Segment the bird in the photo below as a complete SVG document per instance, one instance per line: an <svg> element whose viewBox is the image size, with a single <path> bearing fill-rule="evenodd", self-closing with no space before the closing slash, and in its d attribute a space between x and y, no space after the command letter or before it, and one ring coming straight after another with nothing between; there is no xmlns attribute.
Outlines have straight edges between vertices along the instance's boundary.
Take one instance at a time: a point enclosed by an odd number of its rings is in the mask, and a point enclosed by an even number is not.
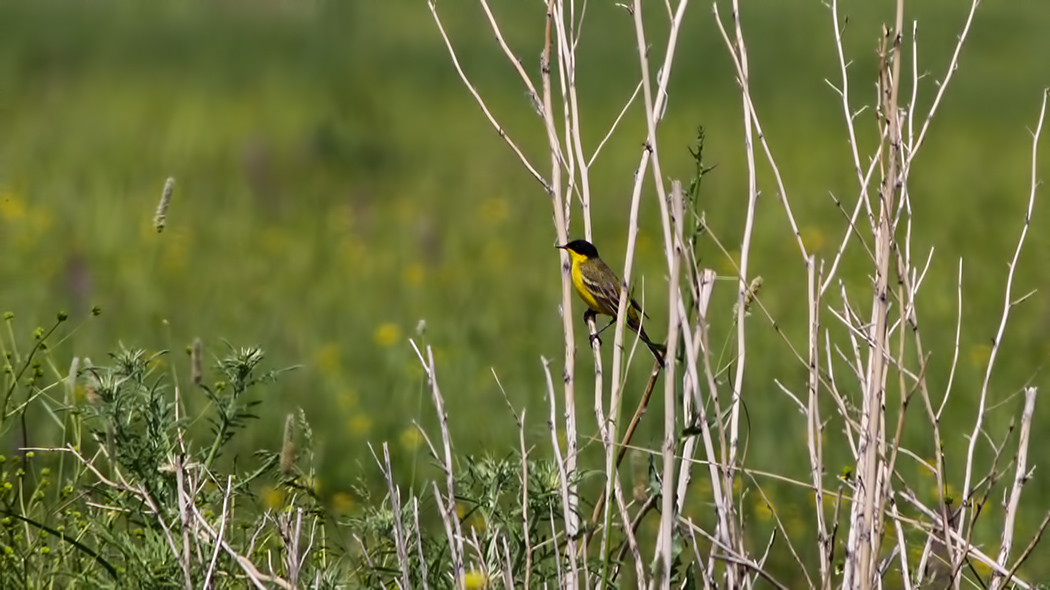
<svg viewBox="0 0 1050 590"><path fill-rule="evenodd" d="M555 248L566 250L570 258L572 282L579 297L588 307L584 314L584 321L594 318L599 314L610 316L614 318L604 328L589 336L592 342L616 320L621 290L625 285L610 267L601 259L595 246L586 240L578 239ZM652 341L641 324L645 315L637 301L630 297L626 313L628 327L638 333L640 338L648 347L659 364L663 365L665 347Z"/></svg>

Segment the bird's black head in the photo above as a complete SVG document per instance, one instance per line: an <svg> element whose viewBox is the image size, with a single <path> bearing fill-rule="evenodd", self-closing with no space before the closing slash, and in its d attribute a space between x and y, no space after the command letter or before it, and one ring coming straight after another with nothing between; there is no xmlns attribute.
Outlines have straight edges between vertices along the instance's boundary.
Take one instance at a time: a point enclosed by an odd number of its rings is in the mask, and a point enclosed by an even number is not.
<svg viewBox="0 0 1050 590"><path fill-rule="evenodd" d="M597 258L599 257L597 249L589 241L576 239L563 246L558 246L558 248L565 249L575 253L586 258Z"/></svg>

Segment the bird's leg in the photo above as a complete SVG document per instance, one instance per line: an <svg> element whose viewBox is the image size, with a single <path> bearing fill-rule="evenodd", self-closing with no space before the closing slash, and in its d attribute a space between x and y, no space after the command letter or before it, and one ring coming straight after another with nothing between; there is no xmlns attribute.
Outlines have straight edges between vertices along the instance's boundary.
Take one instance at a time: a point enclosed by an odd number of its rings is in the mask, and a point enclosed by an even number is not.
<svg viewBox="0 0 1050 590"><path fill-rule="evenodd" d="M584 322L587 323L592 319L596 318L597 314L598 313L593 310L589 308L584 311L583 318Z"/></svg>
<svg viewBox="0 0 1050 590"><path fill-rule="evenodd" d="M616 318L614 318L608 322L605 326L592 336L597 337L603 332L616 322Z"/></svg>
<svg viewBox="0 0 1050 590"><path fill-rule="evenodd" d="M601 343L599 336L603 332L615 322L615 318L611 319L603 328L599 330L595 333L590 335L590 340L593 345L593 340L598 340L599 344Z"/></svg>
<svg viewBox="0 0 1050 590"><path fill-rule="evenodd" d="M589 308L584 311L583 318L585 323L590 329L590 321L595 319L597 316L597 312ZM597 332L589 335L589 342L593 345L594 340L598 339L600 345L600 340L598 337L601 331Z"/></svg>

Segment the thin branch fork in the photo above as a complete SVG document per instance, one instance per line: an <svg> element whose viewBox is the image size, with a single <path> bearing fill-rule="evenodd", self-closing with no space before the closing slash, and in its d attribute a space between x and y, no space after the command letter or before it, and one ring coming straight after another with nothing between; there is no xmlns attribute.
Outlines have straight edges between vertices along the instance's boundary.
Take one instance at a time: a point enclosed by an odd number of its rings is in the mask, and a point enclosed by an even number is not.
<svg viewBox="0 0 1050 590"><path fill-rule="evenodd" d="M1016 462L1016 473L1006 508L1001 539L1001 547L997 561L999 565L1005 567L1009 558L1013 542L1014 528L1019 507L1022 488L1030 476L1027 470L1027 456L1036 397L1036 388L1030 387L1025 389L1025 402L1022 414ZM993 576L990 588L994 590L1005 587L1010 581L996 572Z"/></svg>
<svg viewBox="0 0 1050 590"><path fill-rule="evenodd" d="M510 137L492 114L484 100L470 81L462 68L457 55L438 15L435 0L428 0L428 6L448 50L453 63L462 81L476 101L489 121L497 132L506 142L528 171L541 185L548 194L552 193L551 183L546 180L531 163L514 141Z"/></svg>
<svg viewBox="0 0 1050 590"><path fill-rule="evenodd" d="M896 494L898 497L906 501L922 513L932 524L917 522L912 523L923 527L929 535L936 535L938 531L945 530L952 541L959 549L964 557L968 556L989 567L992 572L1005 576L1011 575L1011 572L1002 567L998 562L967 541L963 536L953 529L950 523L944 523L939 513L929 508L919 501L911 491L907 491ZM1010 582L1023 590L1031 590L1034 586L1014 576Z"/></svg>
<svg viewBox="0 0 1050 590"><path fill-rule="evenodd" d="M1039 182L1037 177L1038 165L1038 152L1039 142L1045 118L1048 96L1050 96L1050 88L1044 90L1037 125L1032 134L1031 178L1027 210L1015 250L1007 274L1003 309L999 325L990 354L982 385L974 428L971 433L967 451L967 457L963 488L964 497L969 497L972 493L972 480L974 465L974 457L977 441L982 428L987 403L991 376L1012 308L1013 297L1012 293L1015 274L1030 224ZM963 505L956 531L961 533L966 520L966 506Z"/></svg>

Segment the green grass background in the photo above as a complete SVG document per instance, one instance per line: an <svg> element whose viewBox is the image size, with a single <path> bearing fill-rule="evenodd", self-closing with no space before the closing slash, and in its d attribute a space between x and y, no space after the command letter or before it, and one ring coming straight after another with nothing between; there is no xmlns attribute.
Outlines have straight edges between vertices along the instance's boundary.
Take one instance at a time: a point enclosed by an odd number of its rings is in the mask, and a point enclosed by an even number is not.
<svg viewBox="0 0 1050 590"><path fill-rule="evenodd" d="M61 308L82 319L98 304L104 315L83 321L51 355L57 367L67 367L71 356L103 357L119 343L163 351L188 383L186 347L198 335L215 356L227 341L266 348L273 366L302 365L267 389L258 422L240 438L241 463L257 448L278 448L284 414L302 407L321 442L319 489L343 511L359 508L352 484L378 478L366 442L390 441L405 482L418 486L429 472L411 421L435 425L423 375L407 338L433 346L457 448L464 453L507 455L516 443L514 423L492 372L496 373L514 407L527 409L527 434L543 450L547 445L542 355L560 372L559 270L548 198L493 131L457 77L424 2L1 2L0 15L0 309L15 311L14 330L23 343ZM1006 271L1023 220L1029 186L1031 136L1043 87L1050 85L1050 4L1010 0L982 4L956 74L912 173L915 259L935 251L918 307L932 389L944 392L955 333L957 266L963 259L963 329L954 397L942 422L951 486L962 485L962 454L1001 309ZM743 4L754 100L784 177L807 246L830 260L846 227L831 194L851 205L857 191L838 98L824 80L839 84L829 11L822 2L760 0ZM747 195L739 97L729 57L706 4L693 4L684 25L659 144L665 176L688 180L694 169L688 151L699 125L707 130L706 160L718 168L705 178L701 200L710 228L723 244L739 243ZM749 320L750 357L745 379L750 425L748 464L807 480L804 421L772 380L802 392L806 375L767 320L755 313ZM998 441L1020 411L1019 388L1046 383L1048 306L1047 208L1038 200L1014 293L1041 290L1015 310L992 380L987 430ZM542 125L474 3L441 2L438 6L464 66L502 124L541 170L549 168ZM630 18L614 4L590 2L578 60L585 147L593 150L636 85L637 57ZM751 271L764 277L762 301L797 349L805 345L805 273L764 163ZM592 168L595 241L614 268L621 267L631 183L645 131L637 105ZM920 114L929 107L967 13L959 1L910 2L906 22L919 21ZM842 2L854 107L873 102L880 24L892 19L893 2ZM657 322L665 317L665 283L655 199L647 180L635 280ZM542 40L542 2L493 1L508 41L536 80ZM1038 468L1026 489L1019 534L1025 541L1050 504L1050 479ZM869 261L855 244L840 273L859 311L866 314ZM764 480L795 532L812 528L805 494ZM592 435L590 355L580 330L578 408L584 437ZM734 288L722 282L715 291L715 342L728 342ZM1038 403L1030 459L1037 465L1050 449L1048 404ZM153 213L166 176L178 181L165 233L153 231ZM916 405L905 438L910 448L929 458L934 450ZM649 41L662 52L663 5L646 2ZM863 156L870 153L878 126L870 109L857 118ZM996 553L997 495L978 539ZM633 406L648 363L643 349L628 384L628 403ZM725 275L734 267L707 241L703 261ZM643 445L660 440L660 425L651 417L636 440ZM798 574L783 550L773 563L787 580ZM1028 574L1050 578L1049 560L1032 558ZM828 471L840 470L847 456L831 449ZM53 434L38 412L37 443ZM753 494L755 530L768 525ZM185 387L187 402L199 411L204 399ZM827 303L842 308L835 288ZM843 335L830 315L824 326Z"/></svg>

